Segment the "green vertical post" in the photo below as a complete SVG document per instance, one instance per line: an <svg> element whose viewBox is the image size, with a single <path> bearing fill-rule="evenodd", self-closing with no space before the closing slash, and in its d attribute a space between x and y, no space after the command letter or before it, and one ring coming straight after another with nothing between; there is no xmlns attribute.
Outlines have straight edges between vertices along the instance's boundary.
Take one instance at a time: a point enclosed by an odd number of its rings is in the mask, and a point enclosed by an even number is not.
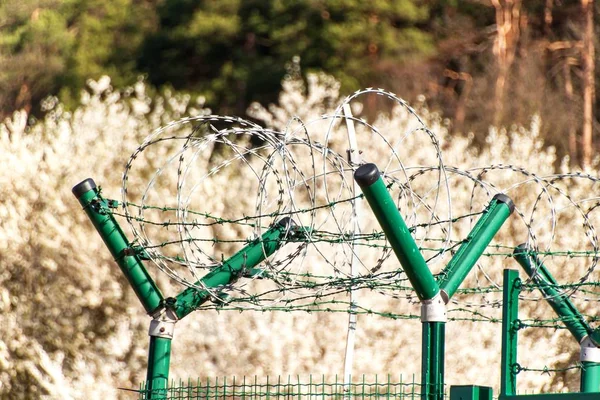
<svg viewBox="0 0 600 400"><path fill-rule="evenodd" d="M520 322L518 318L518 305L521 282L518 271L505 268L503 278L502 328L502 343L501 366L501 383L500 396L516 395L517 375L519 371L519 367L517 361L517 337L520 326Z"/></svg>
<svg viewBox="0 0 600 400"><path fill-rule="evenodd" d="M72 192L79 201L136 294L148 314L152 315L164 308L164 297L147 271L137 253L132 249L128 240L110 210L109 203L101 195L93 179L87 179L73 187ZM166 398L170 360L171 338L151 336L150 341L147 373L146 394L145 398L149 400Z"/></svg>
<svg viewBox="0 0 600 400"><path fill-rule="evenodd" d="M594 362L582 361L582 368L580 384L580 391L584 393L596 393L600 391L600 363Z"/></svg>
<svg viewBox="0 0 600 400"><path fill-rule="evenodd" d="M153 336L150 339L147 374L146 391L145 399L150 400L167 399L167 392L171 350L171 339Z"/></svg>
<svg viewBox="0 0 600 400"><path fill-rule="evenodd" d="M164 299L160 291L147 271L139 257L131 247L125 235L110 211L107 200L103 199L96 185L92 179L87 179L73 187L72 192L79 201L125 276L129 282L148 314L151 314L160 307Z"/></svg>
<svg viewBox="0 0 600 400"><path fill-rule="evenodd" d="M297 226L291 218L285 217L268 230L259 238L250 243L205 276L196 283L197 286L203 286L209 289L217 288L231 283L251 270L281 247L286 239L292 239L305 232L305 228ZM186 289L176 296L175 311L179 319L184 317L209 299L211 295L209 290L201 290L191 287Z"/></svg>
<svg viewBox="0 0 600 400"><path fill-rule="evenodd" d="M421 302L422 340L422 400L438 400L444 398L444 348L445 338L446 304L456 291L500 228L514 210L514 204L505 194L499 194L494 197L463 244L443 272L439 282L435 280L388 191L375 164L365 164L357 169L354 176L396 255Z"/></svg>
<svg viewBox="0 0 600 400"><path fill-rule="evenodd" d="M431 299L439 293L439 287L418 248L385 185L378 169L375 164L370 163L361 166L355 171L354 178L360 187L396 255L415 291L420 300Z"/></svg>
<svg viewBox="0 0 600 400"><path fill-rule="evenodd" d="M422 389L421 398L424 400L444 400L444 376L445 327L445 322L426 322L422 324L422 364L421 368L422 380Z"/></svg>
<svg viewBox="0 0 600 400"><path fill-rule="evenodd" d="M510 198L503 194L496 194L459 249L437 279L445 301L448 302L452 297L483 253L495 235L514 210L514 204Z"/></svg>

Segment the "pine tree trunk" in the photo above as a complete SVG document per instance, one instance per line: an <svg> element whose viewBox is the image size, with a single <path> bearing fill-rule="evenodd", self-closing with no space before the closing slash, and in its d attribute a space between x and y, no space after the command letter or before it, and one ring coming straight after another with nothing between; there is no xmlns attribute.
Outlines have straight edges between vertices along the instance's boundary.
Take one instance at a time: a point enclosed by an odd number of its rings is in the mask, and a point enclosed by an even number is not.
<svg viewBox="0 0 600 400"><path fill-rule="evenodd" d="M493 52L497 59L498 73L495 86L495 109L494 122L497 126L504 120L504 104L505 100L506 86L512 64L513 64L520 35L521 4L521 0L491 0L496 12L496 19L497 33L494 45Z"/></svg>
<svg viewBox="0 0 600 400"><path fill-rule="evenodd" d="M544 31L546 35L550 35L551 31L551 27L553 19L552 15L553 5L553 0L546 0L545 6L544 9Z"/></svg>
<svg viewBox="0 0 600 400"><path fill-rule="evenodd" d="M583 62L583 99L584 103L583 108L582 150L582 162L584 167L590 167L593 155L593 126L594 78L594 67L593 18L594 3L593 0L582 0L582 9L585 21L584 24L584 43L582 56Z"/></svg>
<svg viewBox="0 0 600 400"><path fill-rule="evenodd" d="M571 165L576 165L578 161L577 148L577 135L576 128L574 124L569 124L568 131L568 142L569 156ZM573 105L573 101L574 93L572 81L571 76L571 67L568 62L565 62L563 66L564 77L565 81L565 91L569 106Z"/></svg>

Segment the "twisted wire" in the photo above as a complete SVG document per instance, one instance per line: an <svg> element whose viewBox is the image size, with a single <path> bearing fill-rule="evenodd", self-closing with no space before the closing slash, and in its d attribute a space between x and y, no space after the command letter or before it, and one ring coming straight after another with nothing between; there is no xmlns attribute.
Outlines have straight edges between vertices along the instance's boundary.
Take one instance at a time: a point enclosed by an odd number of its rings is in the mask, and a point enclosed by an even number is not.
<svg viewBox="0 0 600 400"><path fill-rule="evenodd" d="M480 258L475 270L449 305L450 319L497 323L502 300L501 269L518 265L510 258L516 245L524 241L556 275L561 295L579 302L585 317L594 323L597 319L586 304L600 299L599 278L594 276L600 253L596 228L600 198L592 192L600 178L581 172L540 175L518 165L498 164L465 168L445 164L440 140L405 101L385 90L369 88L348 96L334 111L310 122L293 116L283 130L269 129L239 117L208 115L178 120L152 133L131 155L123 171L121 207L113 212L127 221L135 242L156 267L177 284L209 291L214 299L200 309L323 312L352 312L397 319L417 317L413 306L418 300L379 226L366 205L356 225L352 219L362 195L353 192L353 172L364 162L376 163L389 190L433 273L437 275L458 249L494 194L505 193L515 201L516 213ZM216 289L205 288L200 279L230 255L260 236L282 217L291 217L307 234L302 238L291 239L260 265L261 272ZM353 105L366 95L383 96L408 117L401 131L382 128L376 122L343 114L344 105ZM348 137L343 125L348 119L356 126L361 164L352 163L348 156ZM540 318L533 312L528 326L562 329L558 319ZM521 299L537 302L544 297L527 278ZM427 152L416 164L407 150L416 143ZM346 297L351 290L368 293L359 304L350 305ZM579 238L574 249L561 247L573 234ZM358 260L359 275L350 274L351 259ZM389 301L402 302L407 307L391 310Z"/></svg>

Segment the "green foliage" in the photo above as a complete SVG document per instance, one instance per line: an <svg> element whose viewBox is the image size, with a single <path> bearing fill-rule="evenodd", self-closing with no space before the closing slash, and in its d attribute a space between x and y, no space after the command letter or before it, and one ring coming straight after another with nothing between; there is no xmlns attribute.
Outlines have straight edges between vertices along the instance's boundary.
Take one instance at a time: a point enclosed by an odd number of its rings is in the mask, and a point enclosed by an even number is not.
<svg viewBox="0 0 600 400"><path fill-rule="evenodd" d="M424 2L403 0L367 2L344 0L325 2L311 0L291 1L280 0L271 2L230 0L221 2L203 1L194 3L184 0L169 1L159 8L160 26L156 33L147 38L140 59L140 67L148 73L151 81L157 84L172 83L175 87L205 92L211 102L243 113L250 100L273 101L280 89L279 83L286 73L285 65L296 56L300 57L300 64L304 71L321 70L338 77L346 91L354 90L361 84L378 82L376 64L384 62L396 62L433 53L435 48L431 35L421 27L429 18L429 9Z"/></svg>
<svg viewBox="0 0 600 400"><path fill-rule="evenodd" d="M46 8L35 8L18 0L8 0L0 5L0 19L3 23L5 35L0 35L0 87L4 88L5 95L0 96L0 108L15 106L20 107L31 107L31 99L40 97L55 89L54 82L66 69L66 57L73 45L73 38L68 31L67 20L61 12L60 5L56 2L51 1L45 2ZM7 99L13 99L13 104L7 103Z"/></svg>
<svg viewBox="0 0 600 400"><path fill-rule="evenodd" d="M98 0L36 1L8 0L0 4L0 34L0 84L5 90L0 99L0 107L8 111L17 108L33 109L46 95L60 91L68 98L79 98L78 92L84 87L86 80L108 74L115 77L114 82L120 86L134 82L137 77L135 58L136 51L146 32L154 27L154 8L149 3L132 0L117 0L109 2Z"/></svg>
<svg viewBox="0 0 600 400"><path fill-rule="evenodd" d="M368 86L386 87L412 102L423 93L430 106L456 121L454 127L459 132L478 132L478 143L482 144L490 124L527 123L532 114L542 115L544 137L564 155L567 135L582 124L582 91L581 50L576 44L583 38L581 0L550 2L543 0L522 1L519 10L520 19L517 37L513 49L515 59L506 78L506 104L501 108L496 104L495 86L498 76L499 57L493 50L498 36L496 9L491 2L478 0L270 0L3 0L0 7L0 118L21 107L38 115L40 101L49 94L58 94L68 108L75 109L87 80L109 75L117 88L132 85L142 74L156 87L171 88L205 96L207 105L220 112L244 115L250 102L275 103L284 77L299 73L324 72L335 77L345 94ZM568 116L555 113L556 108L574 110ZM364 109L372 114L379 104L373 102ZM596 30L600 29L600 20L596 19ZM600 111L600 102L596 102L596 112ZM503 108L502 116L494 111Z"/></svg>
<svg viewBox="0 0 600 400"><path fill-rule="evenodd" d="M136 70L135 57L137 49L146 33L152 29L154 24L154 12L152 7L144 6L144 3L133 0L117 0L108 2L100 0L74 0L72 20L72 29L76 31L77 43L68 59L69 68L64 77L64 84L71 92L74 98L78 97L78 91L82 89L87 79L96 79L103 75L110 75L117 86L122 86L133 83L139 73Z"/></svg>

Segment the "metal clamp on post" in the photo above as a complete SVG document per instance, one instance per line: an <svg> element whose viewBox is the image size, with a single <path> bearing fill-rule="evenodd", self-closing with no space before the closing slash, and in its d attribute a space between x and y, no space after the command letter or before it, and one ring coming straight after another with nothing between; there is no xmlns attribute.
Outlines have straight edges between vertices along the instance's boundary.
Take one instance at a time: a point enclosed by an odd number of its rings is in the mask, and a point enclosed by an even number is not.
<svg viewBox="0 0 600 400"><path fill-rule="evenodd" d="M153 318L150 323L149 332L149 336L163 338L168 339L172 339L174 334L174 329L175 325L178 320L177 316L174 310L170 308L162 308L156 313L152 316Z"/></svg>
<svg viewBox="0 0 600 400"><path fill-rule="evenodd" d="M425 299L421 301L421 322L447 322L447 307L440 293L439 293L432 298L427 300Z"/></svg>
<svg viewBox="0 0 600 400"><path fill-rule="evenodd" d="M585 362L600 363L600 349L592 340L589 336L585 336L580 344L581 348L580 353L580 361Z"/></svg>

